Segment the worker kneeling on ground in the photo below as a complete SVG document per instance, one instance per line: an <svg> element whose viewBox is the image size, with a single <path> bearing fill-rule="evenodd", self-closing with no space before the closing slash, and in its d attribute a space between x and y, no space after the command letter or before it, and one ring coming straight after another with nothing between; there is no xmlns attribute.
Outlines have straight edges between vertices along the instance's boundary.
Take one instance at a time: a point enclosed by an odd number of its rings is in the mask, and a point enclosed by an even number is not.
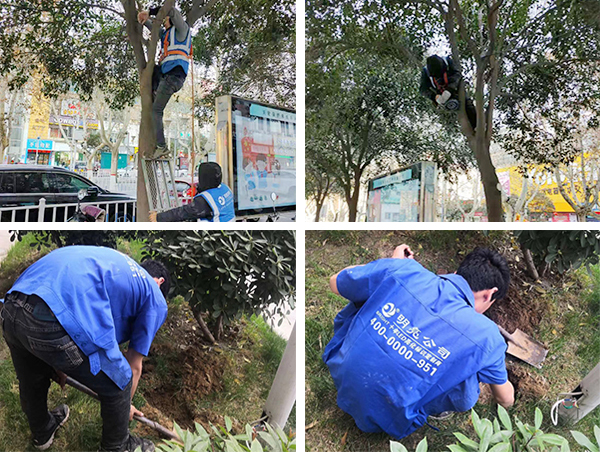
<svg viewBox="0 0 600 452"><path fill-rule="evenodd" d="M233 196L232 192L226 184L222 183L222 171L220 165L214 162L206 162L199 165L198 174L197 194L191 203L163 212L158 213L151 211L149 216L151 222L187 221L192 220L215 222L227 222L234 221L235 215Z"/></svg>
<svg viewBox="0 0 600 452"><path fill-rule="evenodd" d="M170 277L164 265L155 261L146 261L139 266L133 259L113 249L89 246L70 246L53 251L29 267L18 279L6 297L2 315L4 337L9 347L19 383L21 406L27 417L33 436L33 445L41 451L50 447L57 429L65 423L69 416L69 408L64 404L49 412L47 405L47 398L51 377L64 386L66 374L98 393L103 423L101 451L133 451L140 446L142 452L153 451L154 446L151 441L133 436L129 433L128 422L135 415L143 415L131 404L142 370L142 358L147 355L155 335L167 317L167 306L165 298L170 286ZM129 341L129 346L124 354L119 350L119 345Z"/></svg>
<svg viewBox="0 0 600 452"><path fill-rule="evenodd" d="M506 344L494 322L482 315L495 301L505 296L508 288L510 276L506 260L495 251L478 248L466 257L455 274L436 276L415 261L413 253L406 244L395 249L391 259L382 259L362 266L348 267L330 278L331 291L346 298L351 302L335 317L334 336L325 349L323 359L329 368L338 392L337 402L340 408L351 415L360 429L369 432L385 432L398 439L405 437L426 423L428 416L441 415L469 410L479 398L479 382L488 383L497 402L506 407L514 404L514 390L507 378L505 363Z"/></svg>

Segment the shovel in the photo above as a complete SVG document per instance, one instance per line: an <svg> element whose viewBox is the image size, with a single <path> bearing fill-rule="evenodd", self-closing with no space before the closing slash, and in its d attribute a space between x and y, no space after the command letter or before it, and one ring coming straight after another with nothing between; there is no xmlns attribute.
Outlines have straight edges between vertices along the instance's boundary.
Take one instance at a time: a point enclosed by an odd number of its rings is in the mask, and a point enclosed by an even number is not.
<svg viewBox="0 0 600 452"><path fill-rule="evenodd" d="M168 438L182 443L183 445L183 440L174 432L170 430L158 423L150 420L143 416L134 415L134 419L152 428ZM98 395L93 391L89 388L70 377L67 376L66 383L78 390L88 395L97 400L99 400Z"/></svg>
<svg viewBox="0 0 600 452"><path fill-rule="evenodd" d="M541 369L542 363L545 359L548 352L543 346L542 344L536 341L531 337L517 328L514 333L510 334L505 329L498 325L498 327L502 335L509 341L508 346L507 353L520 359L525 362L529 363L533 366Z"/></svg>

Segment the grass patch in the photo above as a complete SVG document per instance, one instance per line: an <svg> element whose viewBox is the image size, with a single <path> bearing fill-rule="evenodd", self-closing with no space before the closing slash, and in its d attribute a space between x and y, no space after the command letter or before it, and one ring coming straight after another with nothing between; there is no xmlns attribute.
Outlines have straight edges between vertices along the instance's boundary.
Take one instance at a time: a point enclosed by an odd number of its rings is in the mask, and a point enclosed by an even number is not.
<svg viewBox="0 0 600 452"><path fill-rule="evenodd" d="M242 423L246 423L259 419L280 362L287 344L286 340L274 333L261 316L253 316L249 319L242 318L240 332L234 343L228 348L224 348L224 354L227 360L223 378L223 390L212 394L198 402L198 409L226 414L237 419ZM295 430L295 408L287 424Z"/></svg>
<svg viewBox="0 0 600 452"><path fill-rule="evenodd" d="M12 286L20 274L30 265L56 247L48 247L42 246L38 252L37 246L30 246L36 242L34 234L29 233L24 235L21 241L17 241L9 250L6 256L0 265L0 298L3 298L6 293Z"/></svg>
<svg viewBox="0 0 600 452"><path fill-rule="evenodd" d="M329 277L346 266L365 263L378 258L390 256L395 246L406 242L417 254L417 260L434 273L455 271L462 258L476 246L487 246L508 251L507 255L514 254L516 245L510 233L502 231L486 233L475 231L311 231L306 233L306 363L306 423L312 427L306 432L306 443L308 451L389 451L390 436L383 434L371 434L360 431L351 417L337 407L335 386L321 356L325 347L333 335L333 319L346 304L346 300L331 293L328 286ZM597 326L600 321L600 266L592 267L591 276L584 268L569 274L543 293L534 292L540 303L550 306L547 314L532 334L549 348L548 357L541 371L522 363L510 363L530 375L532 383L539 381L542 388L540 396L520 395L509 413L532 425L535 407L540 407L544 416L542 430L562 435L569 440L573 451L584 451L574 441L569 431L575 429L593 438L593 425L600 425L600 409L596 409L575 426L560 422L558 427L553 426L550 419L550 409L559 393L573 390L581 380L600 360L600 337ZM427 437L430 452L447 450L446 445L456 442L453 432L461 432L470 437L474 434L469 413L460 413L447 420L433 423L440 429L438 433L425 426L401 441L412 452L423 437ZM496 404L481 399L474 409L482 416L493 420L496 414Z"/></svg>
<svg viewBox="0 0 600 452"><path fill-rule="evenodd" d="M70 408L70 417L68 422L60 429L55 437L51 451L77 451L97 450L100 443L101 431L100 406L98 402L70 387L66 387L64 395L59 386L53 382L50 388L48 399L48 405L50 409L62 403L66 403ZM19 399L18 383L11 360L7 359L0 363L0 426L0 450L11 451L31 451L36 450L31 443L31 435L26 417L22 411Z"/></svg>

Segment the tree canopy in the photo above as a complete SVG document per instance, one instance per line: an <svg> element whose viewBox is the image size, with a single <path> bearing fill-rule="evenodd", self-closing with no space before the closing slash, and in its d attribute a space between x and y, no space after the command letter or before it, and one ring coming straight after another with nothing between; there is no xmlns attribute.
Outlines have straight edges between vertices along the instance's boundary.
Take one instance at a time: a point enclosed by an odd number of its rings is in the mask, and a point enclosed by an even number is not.
<svg viewBox="0 0 600 452"><path fill-rule="evenodd" d="M488 214L491 221L498 221L503 219L501 196L497 177L490 153L490 144L499 128L507 128L507 133L523 127L523 111L552 115L558 104L569 106L573 112L582 109L597 111L598 85L595 80L600 59L600 16L597 2L586 0L565 1L513 0L402 0L382 3L376 0L334 2L318 0L307 3L307 21L311 48L320 49L321 54L340 55L358 51L383 59L393 58L412 73L412 89L417 90L419 69L424 63L424 56L434 53L451 56L464 77L458 93L463 105L458 114L458 123L478 166L485 191ZM464 101L468 96L474 100L477 113L477 127L472 129L464 109ZM517 157L544 159L548 156L544 151L520 148Z"/></svg>

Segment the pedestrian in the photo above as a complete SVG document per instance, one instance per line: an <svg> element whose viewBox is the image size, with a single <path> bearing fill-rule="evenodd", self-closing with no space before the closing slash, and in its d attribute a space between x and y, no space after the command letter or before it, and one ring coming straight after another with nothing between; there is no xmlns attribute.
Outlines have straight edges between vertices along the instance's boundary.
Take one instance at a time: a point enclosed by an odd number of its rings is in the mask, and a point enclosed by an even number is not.
<svg viewBox="0 0 600 452"><path fill-rule="evenodd" d="M52 251L24 271L7 294L2 312L3 335L9 348L19 383L21 406L27 417L33 437L33 444L39 451L51 447L56 430L65 423L69 416L69 407L63 404L48 412L47 397L52 378L64 387L67 375L87 386L98 394L101 406L102 428L101 451L133 451L140 447L142 452L155 451L152 441L130 435L127 423L136 415L144 415L131 404L142 370L142 358L148 355L152 341L167 315L166 297L170 286L170 278L165 266L156 261L148 260L139 265L131 258L113 249L93 246L69 246ZM127 351L121 352L118 345L129 341Z"/></svg>
<svg viewBox="0 0 600 452"><path fill-rule="evenodd" d="M198 176L197 193L192 202L183 206L162 212L151 211L149 215L151 222L194 221L223 222L230 222L235 220L235 215L233 194L229 187L222 182L222 171L220 166L215 162L204 162L199 165L198 170Z"/></svg>
<svg viewBox="0 0 600 452"><path fill-rule="evenodd" d="M166 144L163 121L163 114L166 106L173 94L181 90L183 86L189 70L189 61L192 49L191 34L190 28L181 14L176 8L172 8L164 19L160 33L161 49L159 64L155 66L152 80L153 100L152 113L156 139L156 147L153 158L157 159L169 156L170 152ZM138 15L138 21L149 29L153 26L151 16L156 16L160 10L160 6L151 8L147 11L141 11Z"/></svg>
<svg viewBox="0 0 600 452"><path fill-rule="evenodd" d="M495 251L478 247L463 260L455 274L436 276L414 260L414 254L406 244L395 249L391 259L381 259L362 266L348 267L330 278L330 288L350 301L334 321L334 336L325 348L323 359L328 366L337 389L337 401L340 408L351 415L360 429L367 432L385 432L397 439L407 436L427 422L428 417L445 417L453 412L468 411L478 400L480 382L489 384L495 400L506 408L514 403L514 388L508 380L505 364L506 345L496 325L482 314L507 293L510 275L506 260Z"/></svg>
<svg viewBox="0 0 600 452"><path fill-rule="evenodd" d="M458 92L462 76L456 67L451 57L442 57L433 55L427 58L426 64L422 69L421 73L420 90L421 95L431 100L436 108L441 108L452 111L457 111L460 107ZM477 124L477 117L475 107L471 99L466 98L465 106L466 114L474 131Z"/></svg>

